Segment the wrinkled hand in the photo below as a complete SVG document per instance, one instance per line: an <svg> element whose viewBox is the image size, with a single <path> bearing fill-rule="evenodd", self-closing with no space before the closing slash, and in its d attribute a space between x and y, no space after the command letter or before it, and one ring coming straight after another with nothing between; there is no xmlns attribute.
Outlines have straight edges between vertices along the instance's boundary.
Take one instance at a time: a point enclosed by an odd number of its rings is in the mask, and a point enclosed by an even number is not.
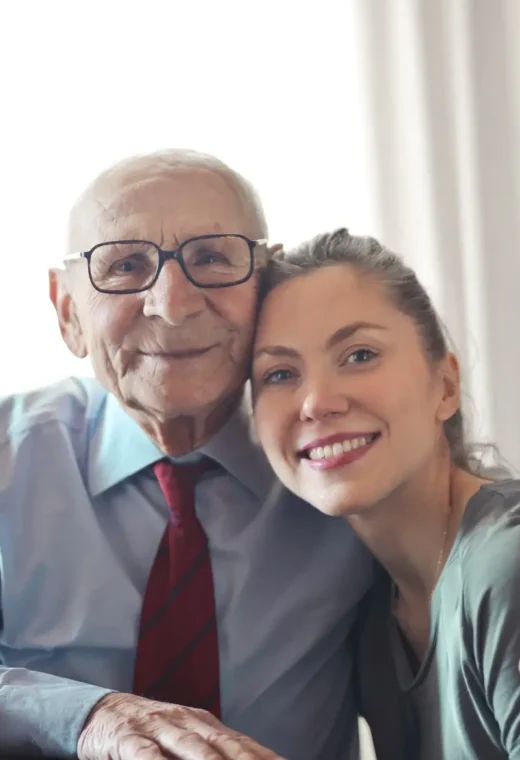
<svg viewBox="0 0 520 760"><path fill-rule="evenodd" d="M282 760L279 756L247 737L226 727L210 713L202 710L158 702L127 694L109 694L102 698L90 713L79 739L77 751L79 760L162 760L166 757L178 760Z"/></svg>

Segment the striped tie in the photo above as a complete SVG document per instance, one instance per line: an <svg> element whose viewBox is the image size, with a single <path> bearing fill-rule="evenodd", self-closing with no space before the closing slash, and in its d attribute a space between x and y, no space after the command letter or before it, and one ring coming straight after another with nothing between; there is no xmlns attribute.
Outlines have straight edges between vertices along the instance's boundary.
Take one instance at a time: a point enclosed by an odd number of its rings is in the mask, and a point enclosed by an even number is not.
<svg viewBox="0 0 520 760"><path fill-rule="evenodd" d="M170 509L170 517L158 549L149 577L142 608L134 677L133 693L152 699L206 709L220 718L219 663L213 581L207 538L195 514L194 485L198 476L211 467L210 462L185 466L176 465L168 460L161 460L152 467Z"/></svg>

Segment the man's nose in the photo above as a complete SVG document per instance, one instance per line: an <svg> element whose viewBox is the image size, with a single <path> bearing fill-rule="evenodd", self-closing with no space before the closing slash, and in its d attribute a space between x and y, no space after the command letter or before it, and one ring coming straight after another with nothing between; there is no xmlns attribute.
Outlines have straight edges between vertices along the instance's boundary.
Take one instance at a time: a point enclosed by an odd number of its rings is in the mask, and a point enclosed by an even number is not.
<svg viewBox="0 0 520 760"><path fill-rule="evenodd" d="M350 403L347 395L336 388L334 383L328 383L323 381L310 385L305 389L305 393L301 404L300 413L300 417L301 421L322 421L330 417L341 416L347 413L350 407Z"/></svg>
<svg viewBox="0 0 520 760"><path fill-rule="evenodd" d="M206 299L204 290L195 286L188 280L177 260L170 260L165 263L153 287L146 291L143 310L144 316L158 316L173 326L179 326L186 320L201 313L206 308Z"/></svg>

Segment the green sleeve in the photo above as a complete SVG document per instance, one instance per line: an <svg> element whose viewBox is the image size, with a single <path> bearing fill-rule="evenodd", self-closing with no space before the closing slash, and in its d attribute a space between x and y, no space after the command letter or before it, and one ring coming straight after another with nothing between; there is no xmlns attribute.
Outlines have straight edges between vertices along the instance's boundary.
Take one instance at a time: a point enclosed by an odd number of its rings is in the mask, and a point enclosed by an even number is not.
<svg viewBox="0 0 520 760"><path fill-rule="evenodd" d="M471 656L476 679L481 683L485 700L495 718L501 743L512 760L520 760L520 523L514 520L496 530L490 525L489 538L473 551L468 562L463 563L463 603L467 627L466 644Z"/></svg>

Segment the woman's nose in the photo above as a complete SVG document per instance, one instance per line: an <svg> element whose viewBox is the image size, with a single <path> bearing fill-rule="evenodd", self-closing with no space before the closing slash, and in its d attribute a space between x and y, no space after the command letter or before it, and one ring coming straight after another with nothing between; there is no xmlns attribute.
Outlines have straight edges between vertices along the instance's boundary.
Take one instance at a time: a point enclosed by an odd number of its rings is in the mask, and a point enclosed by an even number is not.
<svg viewBox="0 0 520 760"><path fill-rule="evenodd" d="M346 395L332 389L320 388L312 388L307 391L304 398L301 406L300 419L303 421L309 420L318 421L334 416L340 416L344 414L349 410L350 405Z"/></svg>

